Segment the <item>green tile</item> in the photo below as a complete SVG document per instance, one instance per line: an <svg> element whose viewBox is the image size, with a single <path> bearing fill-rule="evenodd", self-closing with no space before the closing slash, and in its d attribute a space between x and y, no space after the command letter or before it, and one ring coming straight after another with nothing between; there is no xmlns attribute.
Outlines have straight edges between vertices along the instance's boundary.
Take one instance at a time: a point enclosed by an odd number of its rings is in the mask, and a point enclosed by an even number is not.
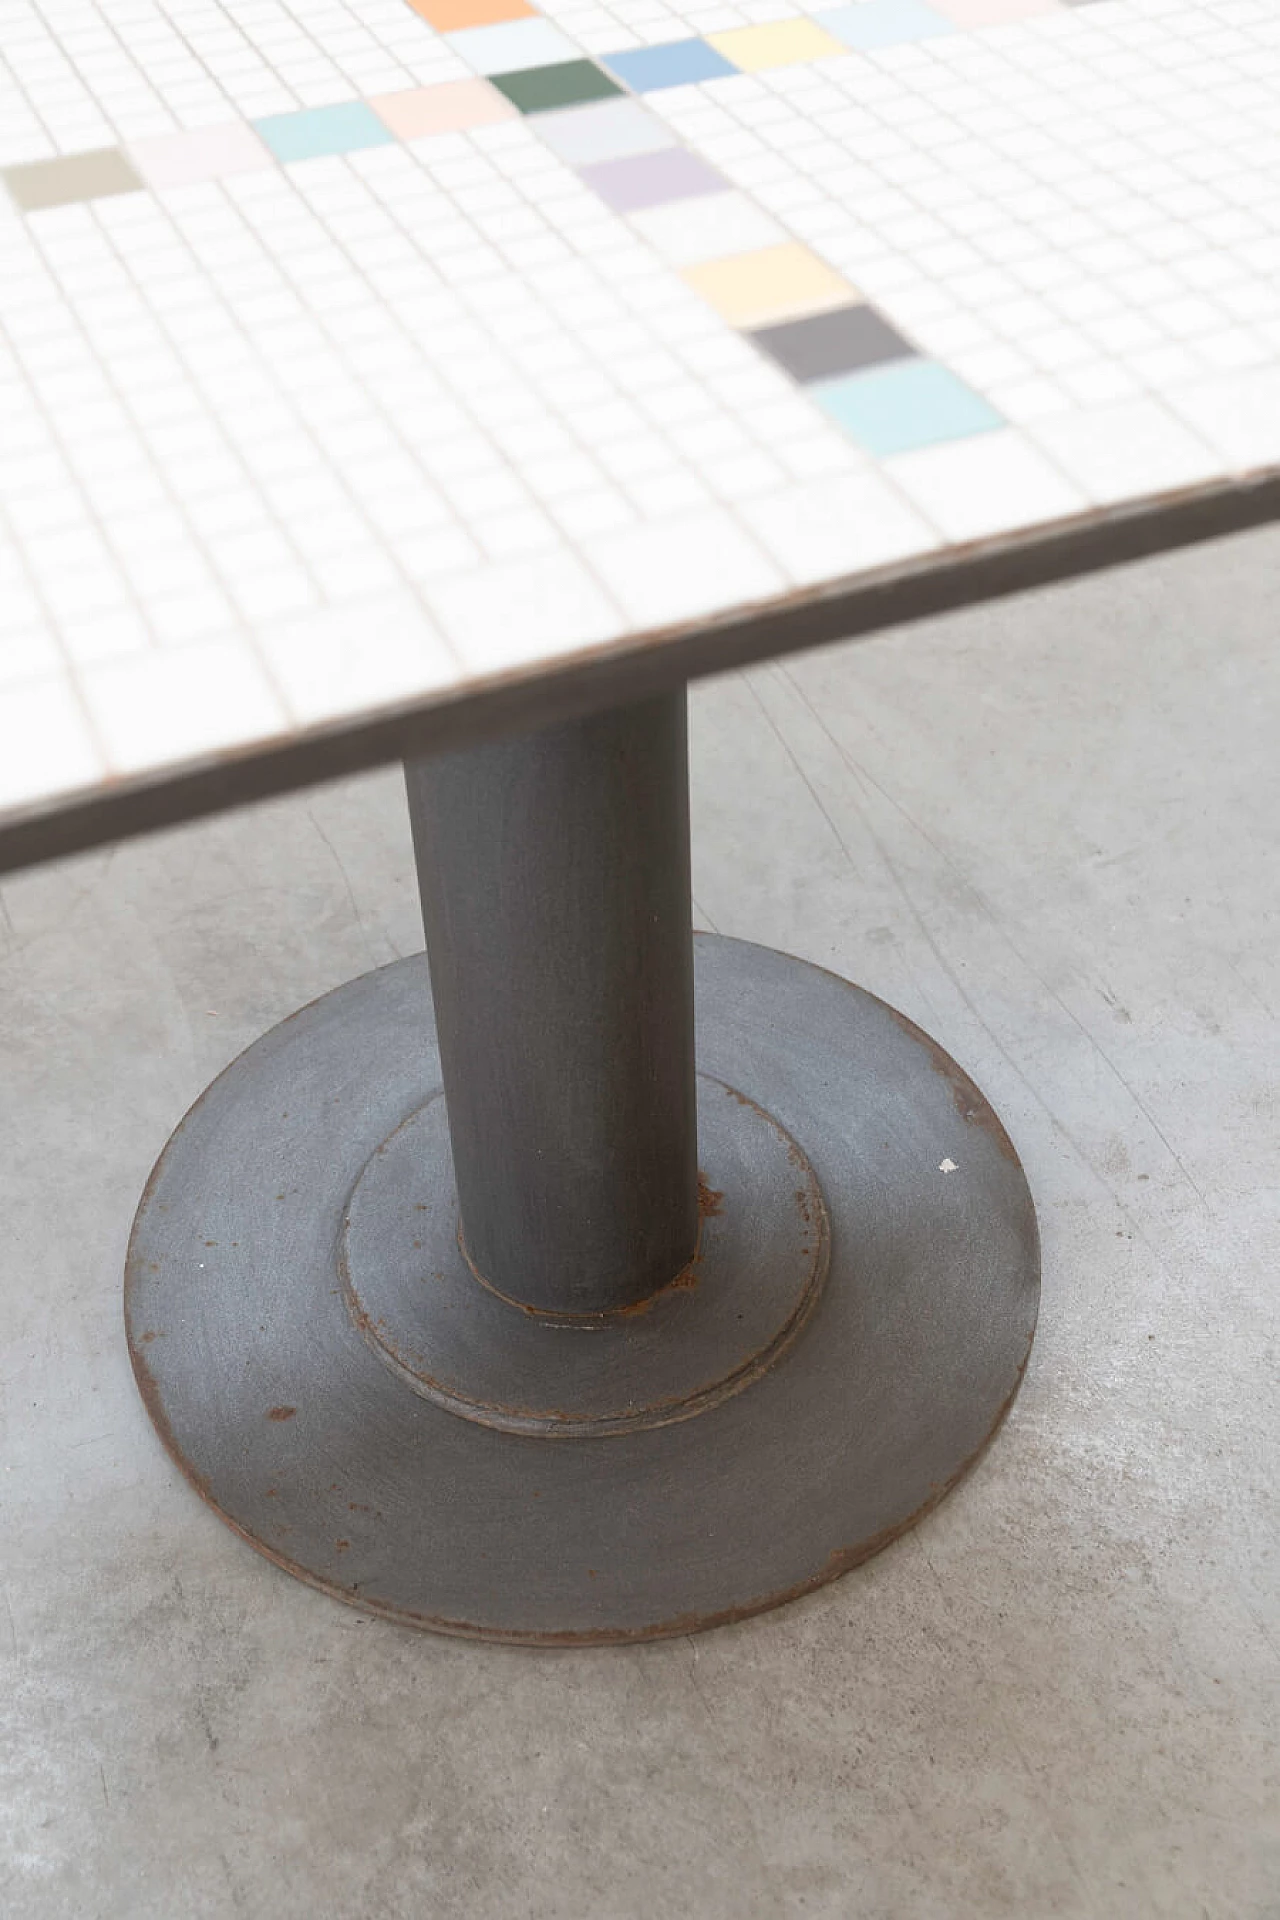
<svg viewBox="0 0 1280 1920"><path fill-rule="evenodd" d="M107 148L49 160L17 165L3 169L3 178L17 207L26 213L142 190L144 183L120 148Z"/></svg>
<svg viewBox="0 0 1280 1920"><path fill-rule="evenodd" d="M585 59L531 68L490 77L490 84L497 88L522 112L527 114L567 107L619 94L624 91L592 62Z"/></svg>

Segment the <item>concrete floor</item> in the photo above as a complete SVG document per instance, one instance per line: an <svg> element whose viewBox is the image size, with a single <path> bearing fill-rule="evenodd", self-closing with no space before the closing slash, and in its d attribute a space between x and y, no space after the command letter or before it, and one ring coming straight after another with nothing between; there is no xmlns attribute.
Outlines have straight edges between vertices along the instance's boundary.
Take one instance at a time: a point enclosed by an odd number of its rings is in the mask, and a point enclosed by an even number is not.
<svg viewBox="0 0 1280 1920"><path fill-rule="evenodd" d="M6 881L0 894L0 1149L5 1253L1 1283L0 1911L19 1920L158 1920L245 1915L284 1920L650 1920L955 1920L955 1916L1280 1916L1275 1299L1280 1236L1280 533L1272 532L700 688L693 716L698 919L794 951L858 979L926 1025L978 1078L1014 1134L1042 1210L1046 1299L1029 1375L1005 1431L975 1474L917 1533L815 1597L729 1631L646 1648L546 1655L439 1640L368 1620L292 1582L233 1538L181 1482L154 1438L132 1386L119 1323L119 1272L135 1197L166 1134L211 1075L264 1028L335 982L421 944L398 778L384 773Z"/></svg>

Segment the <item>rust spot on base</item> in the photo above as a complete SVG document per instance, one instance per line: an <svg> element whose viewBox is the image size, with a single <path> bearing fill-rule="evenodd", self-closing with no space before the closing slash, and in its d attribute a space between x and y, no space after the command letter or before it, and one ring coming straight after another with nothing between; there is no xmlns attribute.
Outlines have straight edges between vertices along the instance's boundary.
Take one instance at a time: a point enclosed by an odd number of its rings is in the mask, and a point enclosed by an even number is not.
<svg viewBox="0 0 1280 1920"><path fill-rule="evenodd" d="M723 1213L724 1195L723 1190L715 1190L710 1187L705 1174L699 1171L697 1187L699 1215L703 1218L715 1217Z"/></svg>
<svg viewBox="0 0 1280 1920"><path fill-rule="evenodd" d="M295 1406L280 1405L269 1409L267 1416L272 1422L283 1422L295 1417L297 1410Z"/></svg>
<svg viewBox="0 0 1280 1920"><path fill-rule="evenodd" d="M1020 1164L1013 1144L994 1111L971 1079L940 1044L902 1013L886 1005L885 1009L902 1029L924 1049L934 1070L948 1084L958 1113L965 1124L977 1127L988 1134L1001 1154L1016 1165Z"/></svg>

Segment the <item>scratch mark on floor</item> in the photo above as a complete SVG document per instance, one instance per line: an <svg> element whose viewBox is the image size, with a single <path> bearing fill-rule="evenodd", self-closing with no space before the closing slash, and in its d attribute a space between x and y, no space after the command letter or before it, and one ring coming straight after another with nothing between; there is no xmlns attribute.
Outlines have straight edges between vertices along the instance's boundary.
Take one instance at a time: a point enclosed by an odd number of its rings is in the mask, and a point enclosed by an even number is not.
<svg viewBox="0 0 1280 1920"><path fill-rule="evenodd" d="M849 755L786 665L778 669L853 776L869 785L904 818L941 859L1010 950L1062 1012L1080 1032L1147 1121L1209 1217L1214 1213L1201 1187L1151 1111L1101 1044L1017 944L990 902L955 865L948 854L892 795ZM865 825L926 938L967 1006L990 1033L940 952L873 828L863 815Z"/></svg>
<svg viewBox="0 0 1280 1920"><path fill-rule="evenodd" d="M372 957L372 944L355 896L348 872L332 840L312 810L307 808L307 817L326 848L340 874L352 914L353 921Z"/></svg>

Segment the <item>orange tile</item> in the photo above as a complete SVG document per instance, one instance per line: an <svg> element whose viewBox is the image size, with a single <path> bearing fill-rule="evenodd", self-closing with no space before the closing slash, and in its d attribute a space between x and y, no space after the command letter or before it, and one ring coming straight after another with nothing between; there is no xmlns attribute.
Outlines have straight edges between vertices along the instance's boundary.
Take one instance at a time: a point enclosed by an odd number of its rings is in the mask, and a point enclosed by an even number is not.
<svg viewBox="0 0 1280 1920"><path fill-rule="evenodd" d="M374 98L369 103L383 124L401 139L409 141L451 131L457 131L515 116L517 111L506 98L484 79L449 82Z"/></svg>
<svg viewBox="0 0 1280 1920"><path fill-rule="evenodd" d="M504 22L533 15L535 9L525 0L407 0L410 7L438 31L447 32Z"/></svg>

